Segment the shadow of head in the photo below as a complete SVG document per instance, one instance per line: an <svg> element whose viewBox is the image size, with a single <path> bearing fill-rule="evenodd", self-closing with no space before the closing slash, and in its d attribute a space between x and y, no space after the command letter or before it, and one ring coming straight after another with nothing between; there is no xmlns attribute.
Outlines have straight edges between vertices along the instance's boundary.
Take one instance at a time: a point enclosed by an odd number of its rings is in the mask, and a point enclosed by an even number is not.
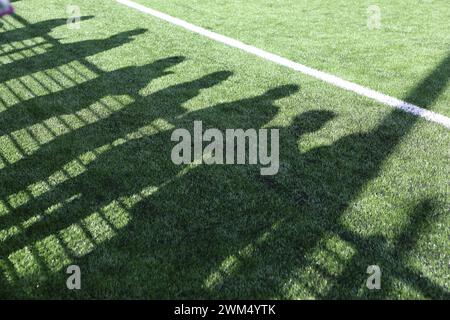
<svg viewBox="0 0 450 320"><path fill-rule="evenodd" d="M33 29L40 32L44 32L47 31L47 32L56 27L64 25L68 23L68 19L66 18L55 18L57 19L52 19L38 22L31 25L29 26ZM78 18L82 21L93 19L96 16L90 15L88 16L82 16Z"/></svg>
<svg viewBox="0 0 450 320"><path fill-rule="evenodd" d="M175 104L179 105L182 101L186 101L198 95L200 91L206 89L211 88L215 86L228 79L233 73L229 71L218 71L203 76L197 79L187 82L177 84L171 87L169 87L159 92L158 95L166 96L167 101L171 101Z"/></svg>
<svg viewBox="0 0 450 320"><path fill-rule="evenodd" d="M218 84L228 79L233 73L229 71L217 71L204 76L195 81L194 80L195 84L192 88L198 89L205 88L209 88Z"/></svg>
<svg viewBox="0 0 450 320"><path fill-rule="evenodd" d="M289 84L291 85L283 85L269 90L264 93L263 96L266 100L271 101L273 101L281 99L289 96L299 91L300 87L297 85Z"/></svg>
<svg viewBox="0 0 450 320"><path fill-rule="evenodd" d="M305 134L314 132L320 130L324 126L337 115L331 111L317 110L312 111L308 111L301 114L296 117L293 122L292 127L296 133L297 137Z"/></svg>
<svg viewBox="0 0 450 320"><path fill-rule="evenodd" d="M70 20L66 18L57 18L59 19L54 19L43 21L38 22L27 27L27 32L29 32L34 35L42 35L50 33L52 30L56 28L61 26L70 24ZM80 21L84 21L89 20L94 18L96 16L90 15L89 16L85 16L79 17Z"/></svg>
<svg viewBox="0 0 450 320"><path fill-rule="evenodd" d="M119 42L125 42L130 41L135 38L135 37L145 33L145 32L149 30L142 28L139 28L131 30L122 32L111 36L110 39L113 39Z"/></svg>
<svg viewBox="0 0 450 320"><path fill-rule="evenodd" d="M122 73L128 74L128 77L132 76L134 80L138 80L142 77L151 76L155 72L161 72L183 62L187 59L182 56L172 56L174 57L163 58L141 66L135 66L125 67L119 70ZM166 74L171 73L170 71Z"/></svg>
<svg viewBox="0 0 450 320"><path fill-rule="evenodd" d="M139 66L128 66L110 73L106 73L108 79L115 82L116 86L113 86L119 90L127 89L129 94L135 94L152 80L168 74L173 74L173 71L165 71L172 67L183 62L187 58L180 56L172 56L174 57L163 58L147 64ZM133 78L133 82L129 80Z"/></svg>
<svg viewBox="0 0 450 320"><path fill-rule="evenodd" d="M166 58L160 59L159 59L153 62L153 64L159 66L161 69L165 69L173 66L180 63L184 62L187 59L183 56L174 56Z"/></svg>

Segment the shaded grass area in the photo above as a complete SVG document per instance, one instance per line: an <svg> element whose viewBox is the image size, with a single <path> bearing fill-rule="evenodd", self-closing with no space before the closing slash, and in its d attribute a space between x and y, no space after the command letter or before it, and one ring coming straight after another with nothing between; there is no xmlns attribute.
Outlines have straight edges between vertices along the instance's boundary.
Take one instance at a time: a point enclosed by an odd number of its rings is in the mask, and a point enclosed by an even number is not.
<svg viewBox="0 0 450 320"><path fill-rule="evenodd" d="M448 178L448 131L407 114L394 111L228 49L209 46L194 37L177 34L173 28L149 21L145 31L136 13L125 14L117 7L80 1L93 15L84 21L79 35L57 27L64 19L36 17L33 23L19 15L6 21L1 35L2 55L10 59L0 66L1 97L0 126L0 297L69 298L448 298L448 196L446 185ZM202 120L205 128L280 128L281 173L273 177L261 177L256 166L174 166L170 160L172 129L192 128L194 120ZM405 97L432 104L447 86L448 77L440 76L449 67L446 58ZM365 289L366 267L378 263L383 270L382 291L374 292ZM74 292L65 288L65 265L78 264L82 271L82 290ZM116 25L94 40L88 37L107 21L100 14L107 8L117 15ZM17 5L32 18L30 4ZM59 1L49 1L49 8L59 8ZM435 84L432 93L424 89L431 81ZM35 53L41 42L49 46ZM55 33L70 38L57 41Z"/></svg>

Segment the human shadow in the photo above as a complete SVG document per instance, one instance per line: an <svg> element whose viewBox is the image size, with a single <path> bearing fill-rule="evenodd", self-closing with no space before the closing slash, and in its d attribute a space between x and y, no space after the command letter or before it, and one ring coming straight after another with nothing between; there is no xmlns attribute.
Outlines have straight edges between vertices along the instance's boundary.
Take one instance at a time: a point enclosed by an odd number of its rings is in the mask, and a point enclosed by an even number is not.
<svg viewBox="0 0 450 320"><path fill-rule="evenodd" d="M88 107L102 98L112 95L128 95L133 98L138 98L140 89L144 88L152 79L156 79L172 73L167 69L183 61L185 57L176 57L176 56L159 60L143 66L134 66L126 67L110 72L103 72L99 74L93 79L63 90L23 101L11 106L0 114L0 135L6 134L12 131L24 128L48 119L52 117L57 117L61 115L74 113L83 108Z"/></svg>
<svg viewBox="0 0 450 320"><path fill-rule="evenodd" d="M55 28L63 25L67 23L67 19L59 18L57 19L51 19L39 22L22 27L4 31L0 33L1 35L0 42L0 46L7 43L18 42L22 42L26 40L44 36L51 32ZM94 16L83 16L80 20L88 20L94 18Z"/></svg>
<svg viewBox="0 0 450 320"><path fill-rule="evenodd" d="M138 92L154 80L171 73L168 69L184 61L184 57L175 56L158 60L143 66L135 67L126 67L115 71L102 73L96 78L84 84L54 93L32 99L11 107L0 114L0 121L5 128L1 130L4 135L8 129L20 129L19 123L23 125L36 123L47 118L74 112L82 108L86 108L104 97L117 94L127 94L134 98L139 96ZM20 191L37 179L44 179L60 166L83 150L87 150L92 145L86 144L86 148L74 148L72 136L80 137L84 133L89 134L89 123L85 123L85 126L78 135L72 130L69 135L41 146L39 150L32 155L26 157L21 161L15 163L0 171L0 197ZM60 157L55 157L53 150L64 150ZM106 136L105 139L98 139L99 144L105 143L110 136ZM15 112L24 113L14 121ZM37 170L33 173L28 170L30 165ZM113 117L111 121L119 120ZM109 112L114 113L116 109ZM16 178L21 175L21 179Z"/></svg>
<svg viewBox="0 0 450 320"><path fill-rule="evenodd" d="M80 59L116 48L132 41L135 37L144 33L147 29L137 29L126 31L109 37L105 39L97 40L88 40L65 44L59 44L48 49L45 53L19 60L0 66L0 83L1 83L45 70L58 67Z"/></svg>
<svg viewBox="0 0 450 320"><path fill-rule="evenodd" d="M211 220L219 216L207 217L206 202L214 198L211 203L225 205L226 195L207 195L204 200L196 195L195 187L201 191L211 183L213 192L219 185L211 179L218 170L218 179L222 179L224 174L235 177L236 170L247 176L247 170L241 166L232 166L230 173L225 166L218 168L214 166L202 167L193 171L186 179L180 179L179 174L187 167L174 165L170 159L172 146L171 139L172 130L166 130L153 135L129 141L101 155L90 165L84 173L55 188L47 197L33 200L33 205L24 210L35 212L46 207L55 200L64 198L77 190L82 191L82 198L66 206L50 217L32 226L26 233L2 243L0 251L2 257L8 256L13 251L56 233L60 230L101 209L117 199L131 197L150 185L159 188L155 195L129 210L132 221L126 228L126 232L117 232L117 237L103 247L116 251L119 256L116 266L119 270L124 267L123 253L144 258L135 260L134 270L145 270L144 261L152 256L158 256L164 262L153 275L146 273L145 287L164 286L164 282L152 278L157 274L163 275L163 268L176 268L178 274L189 273L188 278L180 277L174 285L178 288L186 281L192 280L192 261L172 261L176 257L182 255L182 251L200 231L197 244L203 243L215 228L208 230ZM196 81L185 84L186 88L177 87L146 98L148 102L155 102L156 97L165 101L163 108L166 120L177 128L191 128L194 120L202 120L205 127L220 128L260 128L274 118L278 111L275 102L296 92L299 88L293 85L277 87L258 96L217 105L191 112L168 112L167 108L178 108L180 95L186 97L186 92L198 92L199 82L202 88L210 87L218 76L223 82L230 73L217 73L208 80L208 76ZM225 248L226 252L210 252L210 257L217 263L237 248L235 246ZM210 266L198 269L193 284L200 286L200 282L210 271ZM233 219L228 221L229 215L222 217L227 220L226 225L231 228L236 221L243 227L241 219L233 213ZM59 275L48 273L49 280L42 288L49 288L51 281L57 281ZM123 275L122 279L115 279L117 289L130 279ZM138 297L143 287L133 292L127 292L127 297ZM85 266L87 257L73 257ZM211 239L211 246L219 245L214 237ZM38 210L34 205L40 201L44 202ZM126 248L119 244L125 241L131 244ZM164 223L170 223L172 228L162 227ZM200 263L201 251L195 262ZM200 246L196 248L203 252L206 248ZM189 218L185 215L189 212L194 214ZM98 265L99 268L110 268L104 265ZM230 209L237 203L229 203ZM159 292L165 296L171 292ZM95 274L96 267L91 265ZM177 201L183 201L182 207ZM138 103L145 105L142 100ZM167 205L168 198L171 205Z"/></svg>
<svg viewBox="0 0 450 320"><path fill-rule="evenodd" d="M225 71L211 73L197 79L165 88L150 95L137 97L133 103L114 113L109 117L98 122L89 124L75 131L71 132L40 148L35 154L24 160L1 171L0 176L8 194L21 190L26 189L28 184L45 179L69 162L82 154L121 138L156 119L165 119L170 122L174 118L186 112L182 104L197 96L201 90L212 87L227 79L232 73ZM63 188L64 183L61 188L57 188L58 192L50 192L41 197L35 199L15 210L13 214L0 217L1 222L3 227L11 226L18 223L38 211L43 211L52 203L62 201L71 195L72 188ZM0 255L4 254L5 250L9 252L18 248L23 244L24 239L38 239L43 235L31 228L19 237L13 237L3 243L0 249ZM114 186L110 172L98 177L97 183L88 182L83 192L96 197L96 201L102 203L100 194L94 190L88 191L96 185L95 190L102 184ZM23 174L27 167L34 163L34 171L27 174ZM50 229L55 230L59 227L56 222ZM109 199L114 192L104 194ZM17 175L21 175L21 179L17 179ZM172 63L180 60L176 58ZM74 214L73 219L78 218Z"/></svg>
<svg viewBox="0 0 450 320"><path fill-rule="evenodd" d="M427 108L440 96L445 89L446 85L449 81L450 73L450 53L445 57L440 62L427 77L426 77L409 93L405 99L407 101L415 104L422 107Z"/></svg>

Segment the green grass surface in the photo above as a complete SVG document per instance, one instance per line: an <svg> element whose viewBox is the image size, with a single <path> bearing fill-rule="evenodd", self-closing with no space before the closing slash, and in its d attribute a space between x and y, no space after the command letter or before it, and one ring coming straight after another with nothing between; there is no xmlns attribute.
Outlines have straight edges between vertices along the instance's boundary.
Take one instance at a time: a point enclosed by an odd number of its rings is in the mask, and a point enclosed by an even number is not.
<svg viewBox="0 0 450 320"><path fill-rule="evenodd" d="M0 298L449 298L449 142L449 131L441 126L379 104L212 41L107 0L96 1L74 0L70 4L80 6L83 17L80 30L66 28L66 1L16 1L17 16L4 19L0 39ZM379 1L384 16L382 30L365 30L367 1L226 1L141 1L139 2L270 51L448 115L449 90L448 7L445 1L421 2L409 6ZM205 128L280 128L280 171L276 177L260 177L258 166L176 166L170 161L172 131L176 128L192 128L195 120L202 120ZM82 290L72 292L66 288L66 267L72 263L81 266ZM382 268L382 290L373 291L366 289L367 266L378 265Z"/></svg>

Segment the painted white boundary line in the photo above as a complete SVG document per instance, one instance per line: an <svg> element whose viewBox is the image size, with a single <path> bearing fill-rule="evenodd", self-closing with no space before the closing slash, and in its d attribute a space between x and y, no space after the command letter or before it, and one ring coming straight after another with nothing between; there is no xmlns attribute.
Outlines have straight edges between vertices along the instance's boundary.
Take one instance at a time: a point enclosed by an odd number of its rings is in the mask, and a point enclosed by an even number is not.
<svg viewBox="0 0 450 320"><path fill-rule="evenodd" d="M450 118L434 112L421 108L417 106L387 95L378 92L360 85L353 83L335 76L306 66L246 44L234 39L219 34L189 23L185 21L128 0L116 0L117 2L165 21L229 46L239 49L275 63L281 65L344 89L372 99L383 104L393 107L426 119L433 122L438 123L450 129Z"/></svg>

